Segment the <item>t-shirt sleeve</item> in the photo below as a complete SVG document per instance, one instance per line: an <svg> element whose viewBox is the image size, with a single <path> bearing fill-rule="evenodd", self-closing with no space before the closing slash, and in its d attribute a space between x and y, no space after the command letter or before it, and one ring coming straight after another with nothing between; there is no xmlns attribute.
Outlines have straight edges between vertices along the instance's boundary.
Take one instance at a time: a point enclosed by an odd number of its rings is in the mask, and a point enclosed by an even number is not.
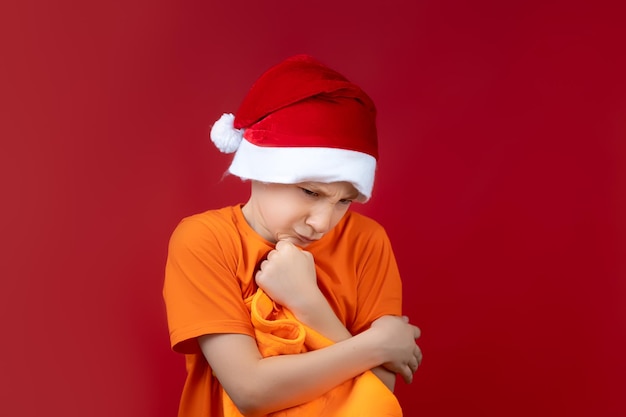
<svg viewBox="0 0 626 417"><path fill-rule="evenodd" d="M356 334L368 329L373 321L384 315L401 315L402 309L402 287L400 275L390 240L382 226L377 225L368 237L364 246L357 269L357 273L359 277L357 286L358 302L357 315L351 329L352 334Z"/></svg>
<svg viewBox="0 0 626 417"><path fill-rule="evenodd" d="M238 256L234 231L216 221L201 221L192 217L183 220L175 229L169 241L163 292L167 314L171 345L174 350L181 353L199 353L199 347L196 338L202 335L220 333L236 333L254 336L249 313L244 302L240 285L236 275Z"/></svg>

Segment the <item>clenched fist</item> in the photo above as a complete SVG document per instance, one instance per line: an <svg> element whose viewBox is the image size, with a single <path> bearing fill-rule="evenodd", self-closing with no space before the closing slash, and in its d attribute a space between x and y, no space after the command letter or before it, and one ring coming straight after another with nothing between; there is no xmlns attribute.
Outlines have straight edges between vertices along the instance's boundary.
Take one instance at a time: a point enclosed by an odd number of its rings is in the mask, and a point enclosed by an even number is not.
<svg viewBox="0 0 626 417"><path fill-rule="evenodd" d="M314 261L312 254L299 248L284 239L276 244L275 249L269 252L266 259L261 263L260 268L255 277L257 285L275 302L290 309L300 309L319 298L321 293L318 287Z"/></svg>

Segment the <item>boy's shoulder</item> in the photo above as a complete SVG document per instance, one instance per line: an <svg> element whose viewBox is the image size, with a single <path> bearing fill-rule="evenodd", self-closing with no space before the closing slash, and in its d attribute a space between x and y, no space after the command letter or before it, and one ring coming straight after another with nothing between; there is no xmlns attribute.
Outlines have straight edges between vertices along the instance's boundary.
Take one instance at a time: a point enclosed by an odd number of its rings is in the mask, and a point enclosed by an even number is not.
<svg viewBox="0 0 626 417"><path fill-rule="evenodd" d="M203 224L222 223L236 223L236 210L238 206L227 206L222 208L216 209L212 209L190 215L183 218L180 223L189 222L195 222Z"/></svg>
<svg viewBox="0 0 626 417"><path fill-rule="evenodd" d="M173 237L177 236L186 239L205 239L211 236L222 240L229 235L238 235L237 231L238 217L236 211L239 206L229 206L218 209L213 209L187 216L181 219L175 228L173 233Z"/></svg>

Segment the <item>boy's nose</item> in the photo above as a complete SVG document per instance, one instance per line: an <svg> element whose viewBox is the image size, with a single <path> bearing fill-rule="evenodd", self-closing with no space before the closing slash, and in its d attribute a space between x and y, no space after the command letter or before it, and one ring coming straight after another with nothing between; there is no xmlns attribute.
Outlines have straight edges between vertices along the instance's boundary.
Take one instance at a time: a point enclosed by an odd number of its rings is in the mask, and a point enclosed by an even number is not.
<svg viewBox="0 0 626 417"><path fill-rule="evenodd" d="M333 209L332 205L325 206L320 207L316 207L308 216L305 222L318 234L324 234L328 232L331 227L331 223L332 219Z"/></svg>

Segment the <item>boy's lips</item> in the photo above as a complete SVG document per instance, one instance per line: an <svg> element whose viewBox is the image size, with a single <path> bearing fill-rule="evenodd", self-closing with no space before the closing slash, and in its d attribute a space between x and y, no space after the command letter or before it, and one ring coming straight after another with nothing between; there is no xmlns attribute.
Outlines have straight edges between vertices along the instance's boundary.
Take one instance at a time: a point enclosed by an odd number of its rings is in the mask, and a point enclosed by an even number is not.
<svg viewBox="0 0 626 417"><path fill-rule="evenodd" d="M312 237L305 235L299 233L295 231L291 231L290 233L281 234L277 236L277 241L282 240L287 240L299 246L305 246L319 240L323 235L323 234L316 235Z"/></svg>
<svg viewBox="0 0 626 417"><path fill-rule="evenodd" d="M313 242L319 239L310 238L303 236L299 234L296 234L297 239L303 242L308 244Z"/></svg>

